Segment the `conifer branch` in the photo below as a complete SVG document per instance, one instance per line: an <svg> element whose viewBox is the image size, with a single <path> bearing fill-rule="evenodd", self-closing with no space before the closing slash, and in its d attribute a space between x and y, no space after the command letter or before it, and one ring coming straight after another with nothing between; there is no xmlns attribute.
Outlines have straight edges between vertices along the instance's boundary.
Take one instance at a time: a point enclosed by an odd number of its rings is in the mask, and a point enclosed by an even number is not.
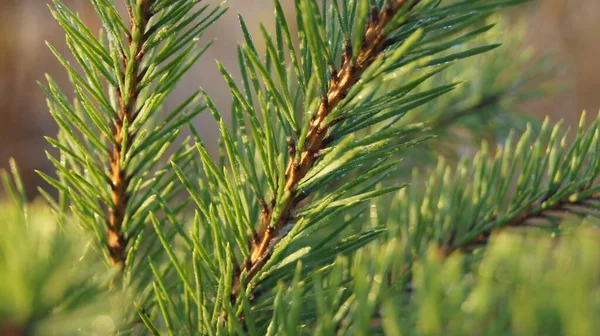
<svg viewBox="0 0 600 336"><path fill-rule="evenodd" d="M352 46L349 40L345 41L345 48L341 67L339 71L330 66L331 80L327 93L322 97L317 111L311 119L303 150L298 161L290 160L286 170L284 191L289 192L290 196L285 198L285 204L279 206L281 210L278 218L273 219L276 195L273 200L261 213L261 218L256 237L252 237L252 245L248 259L244 261L241 269L235 276L232 296L233 300L241 286L239 276L242 269L248 272L246 280L250 281L257 273L268 259L271 247L274 239L281 239L280 232L290 220L292 211L298 203L296 186L314 165L319 156L319 152L324 148L324 141L330 129L337 122L323 123L330 113L346 95L352 86L360 80L362 74L375 60L387 45L386 41L389 33L386 29L398 12L407 5L409 10L420 2L418 1L394 0L389 2L380 11L373 5L364 32L364 38L361 46ZM357 54L353 57L353 48L360 48ZM289 151L295 153L295 147L290 146Z"/></svg>
<svg viewBox="0 0 600 336"><path fill-rule="evenodd" d="M531 221L536 219L547 220L554 222L564 215L570 214L578 216L587 216L588 212L582 211L586 207L590 207L592 202L600 201L600 193L597 192L588 196L584 199L570 200L579 193L585 193L594 186L589 185L571 194L568 194L555 201L544 204L550 197L546 197L528 208L517 214L511 219L500 227L491 228L483 231L476 237L468 241L458 242L452 241L441 246L440 249L444 255L448 256L453 252L457 250L462 250L466 251L486 245L490 236L494 230L499 231L505 230L511 228L520 228L524 227ZM557 213L561 217L556 217L553 213ZM493 220L483 225L488 226Z"/></svg>
<svg viewBox="0 0 600 336"><path fill-rule="evenodd" d="M179 164L183 173L188 173L193 159L185 155L189 148L189 137L180 146L173 146L183 127L204 110L205 106L198 104L199 92L195 93L163 117L159 114L165 101L183 76L211 44L199 49L200 37L209 26L225 13L226 7L221 4L208 11L209 5L199 6L200 1L124 0L127 15L122 17L113 1L91 0L92 4L102 24L100 34L93 34L78 15L58 0L53 0L54 4L50 11L65 31L68 46L76 61L77 69L51 45L48 46L69 74L75 95L72 103L48 75L48 86L41 85L47 96L49 110L59 127L58 139L47 138L52 145L60 150L60 160L48 154L57 171L58 179L39 172L48 183L57 188L61 196L57 203L47 193L43 193L58 215L63 218L70 213L77 217L79 225L95 234L95 247L106 259L107 263L124 272L126 285L133 280L132 274L139 271L146 275L135 277L149 281L151 270L140 268L135 261L136 256L148 254L157 259L164 252L158 244L141 244L141 237L148 222L148 214L162 209L166 217L173 218L181 212L185 205L172 206L168 205L184 186L174 183L177 174L166 166L165 161ZM174 149L168 157L164 157L169 149Z"/></svg>
<svg viewBox="0 0 600 336"><path fill-rule="evenodd" d="M503 146L499 146L492 159L485 143L471 163L464 159L454 171L441 160L427 180L427 189L424 194L400 192L401 212L410 208L419 209L420 216L411 218L401 216L405 226L401 231L410 240L417 251L421 249L424 241L438 241L442 254L447 255L458 249L469 249L483 244L494 230L501 230L511 227L523 227L536 218L546 222L554 229L558 229L561 218L555 213L597 217L599 207L597 203L600 187L597 180L600 175L599 137L600 133L600 115L586 130L584 113L581 118L580 125L572 145L568 146L568 134L560 136L560 124L552 128L547 119L535 139L530 126L514 147L511 135ZM420 184L419 176L416 172L413 179L415 184Z"/></svg>

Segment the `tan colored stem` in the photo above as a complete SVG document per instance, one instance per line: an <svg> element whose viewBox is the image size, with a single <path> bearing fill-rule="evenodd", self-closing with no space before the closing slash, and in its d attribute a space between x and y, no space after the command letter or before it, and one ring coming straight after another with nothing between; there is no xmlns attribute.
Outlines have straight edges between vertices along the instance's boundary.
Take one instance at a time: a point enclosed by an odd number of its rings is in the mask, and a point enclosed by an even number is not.
<svg viewBox="0 0 600 336"><path fill-rule="evenodd" d="M124 136L123 131L124 123L126 119L131 123L135 117L135 111L138 95L138 74L142 57L144 52L142 48L143 44L144 34L150 16L148 13L152 0L146 0L142 2L142 10L143 16L139 27L136 23L131 13L130 14L131 25L129 38L136 35L139 30L142 41L138 41L138 46L134 52L134 57L130 58L124 57L123 62L126 70L130 62L134 62L133 67L134 76L131 76L131 81L128 92L121 92L117 88L117 94L119 102L119 109L118 118L115 123L114 136L117 144L114 146L110 160L110 171L112 207L109 211L109 216L107 226L108 249L109 249L111 263L120 269L123 269L125 265L127 239L122 231L122 226L129 197L127 193L128 181L126 173L126 167L121 166L121 159L122 152L126 152L128 148L123 148L123 144Z"/></svg>

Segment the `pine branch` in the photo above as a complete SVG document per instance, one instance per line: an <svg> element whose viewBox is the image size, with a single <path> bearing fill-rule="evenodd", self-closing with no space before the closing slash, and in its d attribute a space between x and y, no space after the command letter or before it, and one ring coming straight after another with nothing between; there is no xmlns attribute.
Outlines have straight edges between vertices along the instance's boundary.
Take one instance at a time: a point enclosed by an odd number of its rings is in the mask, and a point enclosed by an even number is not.
<svg viewBox="0 0 600 336"><path fill-rule="evenodd" d="M58 180L39 172L45 180L60 191L60 200L56 202L44 192L46 198L60 216L65 217L67 209L78 218L81 225L96 235L97 249L106 256L108 263L123 271L126 281L149 280L150 271L134 263L137 253L160 257L163 251L158 244L141 244L141 238L148 220L148 213L162 209L166 217L173 218L185 207L180 205L172 207L168 205L184 186L174 183L177 175L164 164L166 152L175 147L168 160L181 165L186 173L191 171L188 138L179 146L173 146L183 127L206 108L198 104L199 96L197 92L163 117L160 113L162 105L182 77L211 44L198 49L199 39L207 27L224 14L226 8L221 4L208 11L209 5L197 6L200 1L126 0L127 19L122 19L114 3L101 0L92 0L92 4L100 19L103 28L98 36L92 33L82 20L59 0L54 0L53 15L66 32L67 43L80 69L76 69L49 44L51 50L67 71L74 87L75 97L72 104L49 76L47 86L41 86L48 97L48 107L59 127L58 139L47 138L49 142L60 151L60 159L47 155L57 169ZM136 278L131 277L134 271L139 272Z"/></svg>
<svg viewBox="0 0 600 336"><path fill-rule="evenodd" d="M286 170L284 191L290 193L283 205L277 205L281 209L278 218L273 220L273 211L276 205L274 201L278 198L276 194L272 202L262 210L261 219L256 236L252 237L252 246L249 257L243 264L241 268L248 272L246 280L250 281L262 267L269 258L269 248L273 239L277 238L282 228L286 226L290 219L292 211L297 204L297 191L296 187L299 181L304 178L319 157L319 153L324 147L323 142L330 128L335 125L336 121L327 124L323 123L330 113L341 101L356 82L361 78L361 74L373 63L387 44L388 33L385 29L398 12L405 6L414 7L419 1L394 0L389 3L380 11L374 5L371 9L371 13L365 28L364 38L357 54L353 57L353 47L350 41L345 41L345 50L341 67L339 71L333 68L330 69L332 79L327 93L322 98L318 109L311 120L306 138L306 143L298 161L290 160ZM238 288L245 285L240 283L239 272L235 277L232 299L237 295ZM295 156L295 148L292 143L289 149L291 156Z"/></svg>
<svg viewBox="0 0 600 336"><path fill-rule="evenodd" d="M478 236L469 241L458 243L455 242L440 246L440 251L447 256L457 250L462 250L467 251L487 245L489 238L494 231L499 231L506 230L510 228L521 228L526 227L529 222L536 219L547 220L555 223L557 219L569 214L582 217L589 216L590 212L582 211L582 207L590 206L590 202L598 201L600 197L600 193L596 193L588 196L584 199L571 200L572 196L581 193L585 193L594 186L590 185L570 195L566 195L562 198L554 202L550 202L546 203L547 200L543 200L515 215L507 222L503 224L499 228L483 230ZM560 214L560 217L555 217L554 213ZM487 222L485 226L489 226L491 222Z"/></svg>
<svg viewBox="0 0 600 336"><path fill-rule="evenodd" d="M490 157L486 144L470 163L464 159L453 172L442 160L427 180L427 190L424 194L400 192L398 213L418 208L418 213L409 218L402 215L398 219L405 221L399 232L410 239L412 246L418 253L427 241L437 241L441 251L446 255L456 250L476 247L485 242L494 230L512 227L522 227L536 218L551 223L550 228L557 229L561 217L555 213L581 216L597 216L600 167L599 146L600 118L596 119L586 130L584 123L586 117L583 113L576 137L569 148L567 134L560 136L561 126L551 127L547 119L538 136L533 139L531 127L525 132L516 146L512 146L512 136ZM413 177L414 184L422 183L416 171Z"/></svg>

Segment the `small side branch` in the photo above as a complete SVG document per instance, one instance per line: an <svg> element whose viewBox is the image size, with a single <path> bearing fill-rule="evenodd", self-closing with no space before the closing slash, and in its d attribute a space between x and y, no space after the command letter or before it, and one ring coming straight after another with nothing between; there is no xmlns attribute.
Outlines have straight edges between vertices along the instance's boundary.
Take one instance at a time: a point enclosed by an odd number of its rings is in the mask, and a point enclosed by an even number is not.
<svg viewBox="0 0 600 336"><path fill-rule="evenodd" d="M445 257L457 250L465 250L482 245L487 243L489 237L494 229L498 229L500 230L512 227L521 227L525 226L527 222L537 218L547 218L548 214L558 212L567 214L572 212L574 207L581 206L584 201L580 200L576 201L569 201L570 194L565 198L560 200L548 207L542 208L537 204L530 207L517 214L511 219L500 227L498 228L491 228L482 232L476 237L464 243L456 244L454 239L452 239L446 244L440 246L440 250ZM598 194L594 194L588 200L597 200L600 195Z"/></svg>

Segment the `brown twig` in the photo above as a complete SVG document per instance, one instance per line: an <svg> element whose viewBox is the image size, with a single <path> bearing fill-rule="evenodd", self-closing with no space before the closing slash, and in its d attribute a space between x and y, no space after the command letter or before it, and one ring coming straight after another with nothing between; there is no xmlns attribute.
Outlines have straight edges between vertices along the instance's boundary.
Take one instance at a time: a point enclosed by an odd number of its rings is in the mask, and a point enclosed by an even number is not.
<svg viewBox="0 0 600 336"><path fill-rule="evenodd" d="M296 189L297 184L310 170L319 156L318 154L326 145L325 139L332 124L324 125L323 121L346 95L352 86L358 82L362 74L375 60L385 47L387 38L386 27L400 10L407 5L414 7L419 1L396 0L390 2L380 12L376 7L372 8L369 20L367 22L363 42L355 60L353 57L353 47L347 40L340 70L331 67L331 82L327 93L322 99L317 111L311 120L305 143L299 161L291 159L286 170L285 183L285 191L289 191L292 195L281 206L280 217L272 219L276 196L269 206L263 208L258 229L258 235L252 239L250 255L234 275L233 288L231 298L234 303L238 293L246 284L240 283L240 275L242 271L247 271L246 283L253 279L270 257L271 246L284 234L281 230L288 224L292 211L296 208L298 193ZM290 154L296 151L296 146L292 143L289 148Z"/></svg>
<svg viewBox="0 0 600 336"><path fill-rule="evenodd" d="M118 117L115 121L113 132L116 142L110 158L110 175L112 206L109 210L109 216L107 225L108 245L111 263L122 270L125 265L127 238L122 231L122 226L129 197L127 190L129 179L127 175L126 168L121 166L121 156L129 149L124 147L124 125L127 119L128 124L134 121L139 91L138 85L141 60L144 55L143 45L145 38L144 33L151 15L150 8L153 0L142 0L142 15L141 20L138 24L130 11L131 28L128 36L129 44L132 45L132 39L139 35L140 41L136 41L136 47L131 58L123 57L123 63L125 71L131 66L133 75L129 77L129 83L127 92L122 92L117 87L117 94L119 105ZM127 77L125 73L121 73L122 77ZM131 143L131 138L127 143Z"/></svg>
<svg viewBox="0 0 600 336"><path fill-rule="evenodd" d="M536 218L544 217L546 212L565 212L569 213L572 210L571 207L575 207L582 204L582 200L574 201L569 201L567 197L546 208L543 208L533 205L515 216L500 228L491 228L484 231L476 237L465 243L454 246L454 239L452 239L447 243L439 247L443 256L448 256L453 252L457 250L466 250L470 248L480 246L486 243L488 238L492 233L494 229L502 230L512 227L522 227L529 221ZM600 192L592 195L589 199L598 199L600 196ZM588 188L585 188L580 191L581 192ZM494 221L493 217L490 221Z"/></svg>

